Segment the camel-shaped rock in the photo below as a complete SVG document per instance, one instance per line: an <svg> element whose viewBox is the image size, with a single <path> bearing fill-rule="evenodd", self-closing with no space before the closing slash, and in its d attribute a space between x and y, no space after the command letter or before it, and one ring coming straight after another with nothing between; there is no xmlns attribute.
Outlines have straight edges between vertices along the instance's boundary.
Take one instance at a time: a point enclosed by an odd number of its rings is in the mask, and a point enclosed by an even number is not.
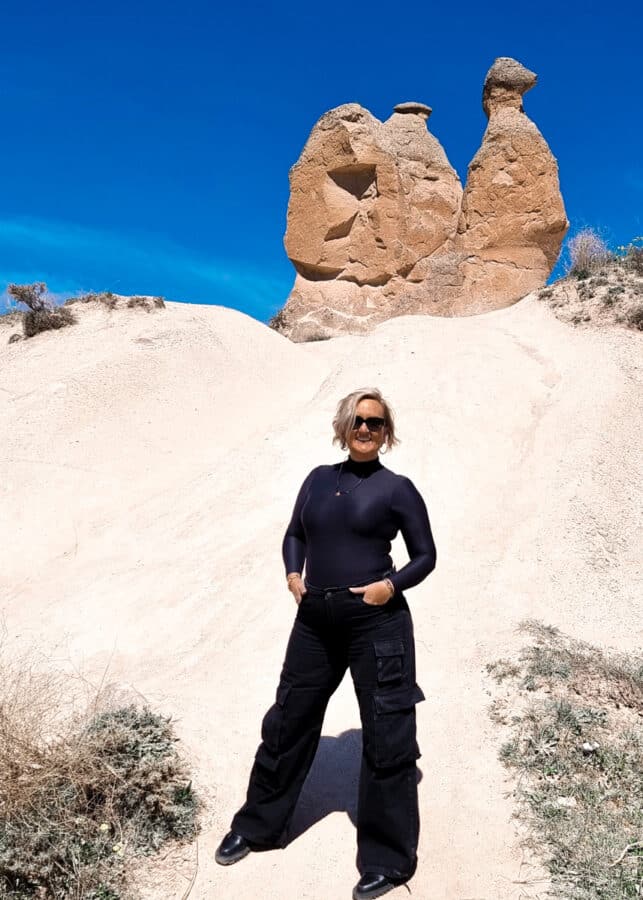
<svg viewBox="0 0 643 900"><path fill-rule="evenodd" d="M295 341L366 331L384 319L404 314L469 315L508 306L544 283L554 267L568 224L559 187L557 163L537 127L524 113L521 96L535 84L536 76L515 60L499 57L488 72L483 88L483 107L490 120L480 148L470 164L465 190L438 140L426 128L431 109L420 103L401 103L384 123L358 104L345 104L326 113L315 125L299 159L290 172L291 193L284 247L298 274L286 304L272 324Z"/></svg>

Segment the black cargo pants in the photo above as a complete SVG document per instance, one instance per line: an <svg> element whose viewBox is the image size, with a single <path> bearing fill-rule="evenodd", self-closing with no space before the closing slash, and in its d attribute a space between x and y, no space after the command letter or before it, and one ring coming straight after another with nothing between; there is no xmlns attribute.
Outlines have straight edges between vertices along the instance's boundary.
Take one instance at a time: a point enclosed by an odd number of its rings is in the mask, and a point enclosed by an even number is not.
<svg viewBox="0 0 643 900"><path fill-rule="evenodd" d="M383 606L372 606L347 590L320 590L309 587L297 611L274 703L262 721L262 738L250 776L246 802L233 819L231 828L257 847L284 846L296 802L316 752L327 703L350 666L361 715L363 742L357 817L358 866L361 873L370 872L402 880L412 877L416 867L419 826L416 759L420 756L416 740L415 704L425 698L415 680L415 656L412 621L405 598L399 593Z"/></svg>

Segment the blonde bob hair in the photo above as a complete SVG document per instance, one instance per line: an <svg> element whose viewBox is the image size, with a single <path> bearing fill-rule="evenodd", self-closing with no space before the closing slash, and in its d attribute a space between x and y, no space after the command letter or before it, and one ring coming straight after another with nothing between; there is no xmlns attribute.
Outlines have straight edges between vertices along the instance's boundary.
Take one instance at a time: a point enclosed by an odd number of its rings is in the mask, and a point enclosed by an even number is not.
<svg viewBox="0 0 643 900"><path fill-rule="evenodd" d="M333 444L338 443L343 451L347 448L350 435L352 430L358 404L363 400L370 399L379 402L383 408L385 421L384 430L384 438L381 453L385 452L400 442L395 433L393 410L377 388L367 388L352 392L339 401L333 424L334 433Z"/></svg>

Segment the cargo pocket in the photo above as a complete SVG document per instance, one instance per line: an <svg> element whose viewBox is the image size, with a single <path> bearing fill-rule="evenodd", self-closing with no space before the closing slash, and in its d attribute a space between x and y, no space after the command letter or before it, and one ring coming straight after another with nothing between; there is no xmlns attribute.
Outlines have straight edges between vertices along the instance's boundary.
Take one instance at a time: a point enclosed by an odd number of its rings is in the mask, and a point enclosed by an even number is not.
<svg viewBox="0 0 643 900"><path fill-rule="evenodd" d="M402 639L394 639L374 642L374 649L376 658L377 676L377 682L381 685L401 682L405 673L404 666L405 647Z"/></svg>
<svg viewBox="0 0 643 900"><path fill-rule="evenodd" d="M275 704L268 710L262 722L261 735L265 746L272 755L276 756L280 753L280 749L284 718L287 699L291 689L290 685L282 681L277 688Z"/></svg>
<svg viewBox="0 0 643 900"><path fill-rule="evenodd" d="M261 743L255 755L255 764L253 776L258 783L269 787L273 785L279 765L279 758L270 752L265 743Z"/></svg>
<svg viewBox="0 0 643 900"><path fill-rule="evenodd" d="M415 705L425 699L423 691L416 685L378 692L373 695L374 717L371 754L376 767L390 767L414 761L419 758L420 754L416 739L416 728Z"/></svg>

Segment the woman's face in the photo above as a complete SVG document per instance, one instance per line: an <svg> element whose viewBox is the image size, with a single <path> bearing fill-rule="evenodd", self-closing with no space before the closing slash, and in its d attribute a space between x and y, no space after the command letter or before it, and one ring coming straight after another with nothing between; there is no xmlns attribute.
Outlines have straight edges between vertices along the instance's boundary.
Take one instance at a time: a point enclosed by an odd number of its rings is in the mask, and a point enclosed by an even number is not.
<svg viewBox="0 0 643 900"><path fill-rule="evenodd" d="M384 426L378 430L370 430L364 422L357 429L353 428L350 433L348 441L349 456L356 461L369 461L377 458L380 448L384 442L386 433ZM356 415L365 420L372 417L384 419L384 408L380 402L372 399L362 399L356 407Z"/></svg>

